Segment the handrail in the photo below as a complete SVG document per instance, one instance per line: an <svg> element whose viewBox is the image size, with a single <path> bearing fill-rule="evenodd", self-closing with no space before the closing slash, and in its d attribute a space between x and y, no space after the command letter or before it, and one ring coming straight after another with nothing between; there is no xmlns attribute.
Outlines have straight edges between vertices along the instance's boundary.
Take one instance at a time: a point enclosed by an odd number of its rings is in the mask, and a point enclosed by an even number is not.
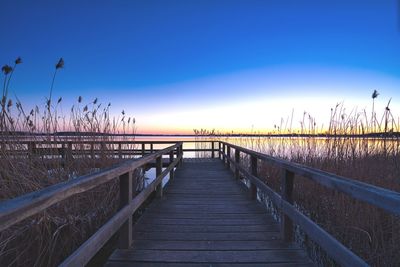
<svg viewBox="0 0 400 267"><path fill-rule="evenodd" d="M255 156L258 159L274 164L274 165L292 172L296 174L310 179L324 186L349 195L354 198L368 203L381 208L393 214L400 215L400 193L372 185L337 175L314 168L305 166L300 164L273 157L241 147L224 142L220 142L243 153Z"/></svg>
<svg viewBox="0 0 400 267"><path fill-rule="evenodd" d="M73 144L152 144L150 143L157 144L174 144L178 142L191 143L209 143L214 141L212 140L170 140L161 141L153 140L144 141L142 140L61 140L52 141L42 140L12 140L12 139L8 142L4 143L9 144L14 143L26 145L31 143L44 145L45 144L53 145L64 144L72 143ZM218 142L217 140L213 142Z"/></svg>
<svg viewBox="0 0 400 267"><path fill-rule="evenodd" d="M100 155L103 156L108 156L112 155L116 158L122 158L125 156L134 156L143 155L159 150L159 148L155 148L154 145L162 145L175 144L179 142L186 143L211 143L211 147L197 148L183 148L183 152L211 152L214 158L214 153L219 151L218 147L213 146L218 141L208 140L190 140L178 141L174 140L168 141L139 141L133 140L123 141L118 141L96 140L98 141L72 140L43 141L19 141L10 140L10 142L0 143L0 148L7 153L7 155L26 157L27 153L45 157L46 159L50 159L50 157L60 158L67 160L76 155L83 155L95 158ZM17 147L13 147L12 144L17 144Z"/></svg>
<svg viewBox="0 0 400 267"><path fill-rule="evenodd" d="M250 181L250 188L252 195L256 194L257 188L268 195L270 199L283 213L281 221L281 227L282 235L285 240L289 240L293 238L293 221L297 224L336 261L345 266L368 266L368 264L323 229L309 218L294 207L292 197L293 185L293 181L295 174L308 178L324 186L349 195L354 198L384 209L390 213L400 215L400 193L350 179L299 164L276 158L245 148L225 142L221 141L219 143L221 159L228 164L228 168L233 163L235 175L238 177L240 173ZM282 193L280 195L264 183L261 179L257 177L257 159L271 163L276 166L280 167L283 171L282 180ZM240 154L241 152L251 156L251 173L240 165ZM231 148L235 149L235 159L231 158Z"/></svg>
<svg viewBox="0 0 400 267"><path fill-rule="evenodd" d="M181 143L177 143L174 145L141 158L128 160L114 167L109 168L96 173L87 175L65 182L53 185L38 191L33 192L19 197L1 202L0 211L0 231L1 231L18 222L43 210L58 202L59 202L73 195L87 191L99 185L107 182L123 174L138 168L175 149L183 145Z"/></svg>
<svg viewBox="0 0 400 267"><path fill-rule="evenodd" d="M104 225L93 235L87 240L64 261L60 266L83 266L89 262L89 261L104 245L121 227L123 223L127 220L127 218L133 214L159 185L164 177L179 163L182 158L182 154L172 162L170 166L157 176L155 180L142 191L134 198L130 200L126 206L118 212ZM131 227L132 223L133 222L129 222ZM132 231L128 231L130 235ZM124 247L129 247L129 245Z"/></svg>
<svg viewBox="0 0 400 267"><path fill-rule="evenodd" d="M0 202L0 231L5 229L62 201L76 194L83 193L109 181L119 178L120 182L120 203L121 209L65 260L61 266L82 266L88 263L91 259L116 232L120 231L119 248L129 248L132 242L132 215L148 198L155 190L158 197L162 197L162 180L169 173L172 180L174 176L174 169L180 165L183 159L183 151L209 151L214 159L214 153L220 150L214 146L215 141L211 140L188 141L188 142L205 143L211 143L211 148L183 149L183 141L158 141L108 142L80 142L80 144L142 144L142 149L130 149L124 150L134 156L136 151L140 151L143 156L139 158L129 159L117 165L103 170L99 172L83 176L61 183L12 199ZM132 188L133 170L154 162L156 167L156 179L136 196L132 198ZM67 142L38 142L42 144L63 145L60 155L65 159L71 160L72 144L78 144L72 140ZM26 142L29 152L40 153L40 150L36 146L37 142ZM162 155L169 155L169 165L162 172L162 167L166 165L162 160ZM153 144L169 144L173 145L163 149L154 149ZM146 144L151 144L150 150L144 150ZM121 146L114 150L121 152ZM151 154L144 154L150 151Z"/></svg>

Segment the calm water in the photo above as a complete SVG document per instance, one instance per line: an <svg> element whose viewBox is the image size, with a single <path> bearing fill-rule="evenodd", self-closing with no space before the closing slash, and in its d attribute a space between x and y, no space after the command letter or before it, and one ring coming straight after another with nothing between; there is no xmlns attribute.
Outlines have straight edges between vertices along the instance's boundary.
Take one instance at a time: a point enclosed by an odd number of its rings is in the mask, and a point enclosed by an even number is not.
<svg viewBox="0 0 400 267"><path fill-rule="evenodd" d="M305 156L322 157L326 156L333 157L358 157L367 156L373 154L382 153L396 155L400 152L400 139L355 138L326 138L304 137L222 137L217 139L241 146L270 155L279 157L290 158L294 156ZM213 140L209 137L158 137L154 136L150 137L142 136L144 137L136 137L135 140L140 141L171 141L171 144L175 141L186 141L183 145L184 149L202 148L211 148L211 143L201 143L189 142L195 140L199 141L202 140L206 141ZM210 153L198 152L185 152L183 157L195 157L210 156ZM157 149L164 148L170 145L170 144L155 144L153 148ZM214 147L217 148L217 142Z"/></svg>

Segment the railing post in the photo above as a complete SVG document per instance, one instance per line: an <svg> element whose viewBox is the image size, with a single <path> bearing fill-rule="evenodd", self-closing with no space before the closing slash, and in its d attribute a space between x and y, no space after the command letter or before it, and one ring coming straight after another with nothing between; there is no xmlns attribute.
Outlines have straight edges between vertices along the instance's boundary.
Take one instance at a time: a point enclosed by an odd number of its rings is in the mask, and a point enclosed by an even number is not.
<svg viewBox="0 0 400 267"><path fill-rule="evenodd" d="M218 159L221 159L221 144L218 140Z"/></svg>
<svg viewBox="0 0 400 267"><path fill-rule="evenodd" d="M73 158L72 153L72 142L68 142L67 149L66 160L68 164L72 161Z"/></svg>
<svg viewBox="0 0 400 267"><path fill-rule="evenodd" d="M141 152L143 157L145 154L145 143L142 143L141 150L143 151Z"/></svg>
<svg viewBox="0 0 400 267"><path fill-rule="evenodd" d="M211 147L212 151L211 156L213 158L215 158L214 147L214 141L211 142Z"/></svg>
<svg viewBox="0 0 400 267"><path fill-rule="evenodd" d="M179 147L179 151L178 149L179 153L179 156L181 156L181 158L178 165L181 166L182 166L183 162L183 142Z"/></svg>
<svg viewBox="0 0 400 267"><path fill-rule="evenodd" d="M235 150L235 164L236 162L235 171L235 178L238 179L240 178L239 170L239 166L238 166L240 163L240 152L236 147Z"/></svg>
<svg viewBox="0 0 400 267"><path fill-rule="evenodd" d="M133 172L131 171L129 172L124 174L119 177L120 183L120 209L121 209L127 205L129 205L132 199L132 180ZM126 249L130 247L132 243L132 216L129 216L127 220L125 222L121 227L119 231L119 248L124 249Z"/></svg>
<svg viewBox="0 0 400 267"><path fill-rule="evenodd" d="M257 158L253 155L251 155L251 174L256 177L258 177L258 173ZM255 184L251 181L250 182L250 186L249 191L250 189L250 196L252 200L257 199L257 188Z"/></svg>
<svg viewBox="0 0 400 267"><path fill-rule="evenodd" d="M162 155L161 155L156 158L156 178L161 174L162 170ZM159 199L160 198L163 196L163 191L162 182L161 180L158 186L157 184L156 191L156 195Z"/></svg>
<svg viewBox="0 0 400 267"><path fill-rule="evenodd" d="M282 199L290 203L291 204L293 204L293 200L292 193L293 191L294 173L285 169L284 168L282 172L281 185L281 195ZM291 219L286 215L282 212L281 215L281 229L282 239L285 241L292 241L294 236L293 229L293 223Z"/></svg>
<svg viewBox="0 0 400 267"><path fill-rule="evenodd" d="M106 158L106 146L103 140L100 144L101 152L100 150L101 154L101 158L104 159Z"/></svg>
<svg viewBox="0 0 400 267"><path fill-rule="evenodd" d="M66 152L65 143L62 143L61 146L61 157L65 164L66 155Z"/></svg>
<svg viewBox="0 0 400 267"><path fill-rule="evenodd" d="M231 151L231 148L228 144L227 147L227 168L230 169L230 160L231 156L230 158Z"/></svg>
<svg viewBox="0 0 400 267"><path fill-rule="evenodd" d="M29 142L28 145L28 157L30 158L34 157L32 156L36 153L35 149L36 151L36 146L34 142Z"/></svg>
<svg viewBox="0 0 400 267"><path fill-rule="evenodd" d="M174 160L174 150L171 150L169 154L170 164L172 164ZM174 169L172 168L170 172L169 177L170 181L172 181L174 177Z"/></svg>
<svg viewBox="0 0 400 267"><path fill-rule="evenodd" d="M150 152L153 153L153 143L151 143L150 146Z"/></svg>
<svg viewBox="0 0 400 267"><path fill-rule="evenodd" d="M122 146L120 142L118 145L118 149L119 159L122 159Z"/></svg>
<svg viewBox="0 0 400 267"><path fill-rule="evenodd" d="M223 151L222 155L222 159L225 165L226 162L226 156L225 158L226 148L225 150L226 146L225 144L222 144L222 153Z"/></svg>
<svg viewBox="0 0 400 267"><path fill-rule="evenodd" d="M91 158L94 159L95 158L94 147L94 143L91 143Z"/></svg>

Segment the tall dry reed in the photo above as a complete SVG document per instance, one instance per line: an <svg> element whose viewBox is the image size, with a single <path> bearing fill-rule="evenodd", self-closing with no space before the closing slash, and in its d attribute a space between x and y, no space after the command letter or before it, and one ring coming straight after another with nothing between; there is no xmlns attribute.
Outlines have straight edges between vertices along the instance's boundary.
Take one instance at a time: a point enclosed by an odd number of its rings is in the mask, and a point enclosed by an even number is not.
<svg viewBox="0 0 400 267"><path fill-rule="evenodd" d="M17 66L22 63L21 58L17 58L13 67L6 65L2 68L4 78L0 117L0 201L9 199L87 174L98 171L124 159L115 158L112 151L116 148L112 145L101 145L103 141L123 140L129 137L117 137L112 134L119 133L130 134L129 140L132 140L135 130L135 119L127 116L123 110L118 117L111 117L110 104L104 105L96 98L86 103L80 95L76 102L66 114L61 107L63 99L60 97L54 100L56 77L64 65L64 60L60 59L55 66L49 94L44 106L36 106L27 110L18 98L11 99L9 95L12 76ZM119 207L119 184L117 179L89 191L75 196L19 223L0 233L0 261L2 266L56 266L101 226ZM59 155L65 148L55 143L85 141L86 143L72 144L73 156L67 161ZM134 193L143 187L143 173L139 170L135 176ZM96 149L96 155L87 152L91 149ZM125 145L124 149L133 149L132 145Z"/></svg>
<svg viewBox="0 0 400 267"><path fill-rule="evenodd" d="M231 142L276 157L285 159L363 182L400 192L400 140L398 119L394 117L388 103L380 119L376 116L375 103L378 94L375 90L372 95L373 104L372 113L370 117L365 110L357 113L355 109L347 115L342 103L331 109L331 117L328 129L323 129L315 123L316 119L305 112L298 130L287 129L281 125L275 127L270 136L234 137L219 137L219 140ZM295 177L294 196L295 206L330 233L345 245L373 266L400 266L400 218L363 202L357 201L346 195L324 187L303 177ZM297 228L297 241L305 246L309 250L310 254L319 265L328 266L335 264L324 252L303 233ZM280 170L263 161L259 168L260 177L271 187L276 191L280 193ZM279 215L266 196L261 196L265 201L279 220ZM243 155L242 161L249 169L249 159Z"/></svg>

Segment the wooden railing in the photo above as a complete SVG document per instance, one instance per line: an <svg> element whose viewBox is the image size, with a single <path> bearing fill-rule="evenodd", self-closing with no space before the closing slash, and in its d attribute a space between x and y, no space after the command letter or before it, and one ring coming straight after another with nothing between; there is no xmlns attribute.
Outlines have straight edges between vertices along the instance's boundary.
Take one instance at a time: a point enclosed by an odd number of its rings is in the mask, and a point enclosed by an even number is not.
<svg viewBox="0 0 400 267"><path fill-rule="evenodd" d="M103 143L112 147L113 155L117 157L122 154L131 157L135 155L144 155L140 158L128 159L116 166L97 173L84 176L37 191L14 199L1 202L0 209L0 231L5 229L53 205L74 195L85 192L109 181L118 178L120 182L120 193L121 209L91 237L63 262L61 266L78 266L86 264L104 245L114 234L120 231L119 247L128 248L132 242L132 215L155 190L157 197L162 197L162 180L169 173L172 180L174 175L174 169L181 164L184 152L191 152L196 151L209 152L212 158L217 157L223 160L227 167L232 168L236 178L243 177L250 182L250 194L253 199L257 198L258 192L266 194L269 198L282 212L281 223L282 238L287 241L292 241L294 236L293 224L299 225L304 232L320 246L324 249L329 256L341 265L350 266L367 266L365 262L309 218L293 206L293 184L296 175L305 177L321 185L346 194L355 199L360 200L383 209L392 214L400 215L400 194L395 192L305 166L280 159L225 142L205 140L207 141L187 141L187 143L209 143L208 147L196 149L191 148L187 149L182 148L185 142L165 141L111 141ZM151 162L155 162L156 170L156 179L135 197L132 196L132 174L135 169L140 168ZM281 194L277 193L258 177L259 161L267 162L276 166L282 170L281 185ZM43 146L56 146L64 149L62 155L73 157L78 151L80 145L88 144L93 147L100 146L102 142L69 141L60 143L44 142L26 142L26 149L37 149ZM241 154L249 155L250 159L250 171L241 162ZM162 155L169 155L169 163L163 171ZM166 148L159 149L154 146L173 144ZM43 149L43 154L47 157L53 154L45 154L48 150ZM129 150L123 147L129 145L133 146ZM94 157L98 156L99 151L94 153Z"/></svg>
<svg viewBox="0 0 400 267"><path fill-rule="evenodd" d="M139 156L143 156L147 154L152 153L160 149L159 146L174 145L178 141L100 141L64 141L60 140L58 141L11 141L8 143L0 144L0 150L16 156L36 155L48 158L57 158L70 159L76 156L87 156L90 158L98 158L102 156L112 156L116 158L131 158ZM212 159L219 150L215 145L216 141L212 142L208 140L191 140L189 141L181 141L184 143L193 143L197 144L202 143L206 143L210 144L210 147L200 148L183 148L182 152L210 152ZM2 155L0 152L0 158Z"/></svg>
<svg viewBox="0 0 400 267"><path fill-rule="evenodd" d="M219 147L222 147L219 153L221 158L230 169L233 164L233 170L236 177L242 176L250 181L250 189L251 195L255 200L258 191L266 194L276 207L282 212L281 223L281 228L282 238L287 241L293 240L294 234L293 224L299 225L304 232L320 246L330 257L343 266L368 266L368 264L323 229L300 211L293 204L293 187L295 176L298 175L309 179L325 187L330 188L348 195L355 199L363 201L372 205L383 209L392 214L400 215L400 193L342 177L313 168L291 162L273 157L241 147L225 142L219 142ZM281 169L282 173L281 180L281 194L277 193L258 177L258 160L272 164ZM240 163L241 153L250 156L250 172ZM235 156L231 157L233 149Z"/></svg>
<svg viewBox="0 0 400 267"><path fill-rule="evenodd" d="M127 160L117 166L92 174L84 176L62 183L50 186L42 190L27 194L17 198L1 202L0 209L0 232L5 229L62 201L74 195L85 192L114 179L119 179L120 183L120 202L121 209L71 255L60 265L64 266L84 266L96 254L113 235L119 231L120 233L119 247L124 248L128 248L132 242L132 215L155 190L158 197L162 196L162 180L169 173L172 180L174 173L174 169L181 164L183 156L182 141L171 146L140 158ZM132 186L132 178L134 170L142 167L152 161L156 162L156 179L136 196L133 199ZM169 155L169 166L162 171L162 155Z"/></svg>

